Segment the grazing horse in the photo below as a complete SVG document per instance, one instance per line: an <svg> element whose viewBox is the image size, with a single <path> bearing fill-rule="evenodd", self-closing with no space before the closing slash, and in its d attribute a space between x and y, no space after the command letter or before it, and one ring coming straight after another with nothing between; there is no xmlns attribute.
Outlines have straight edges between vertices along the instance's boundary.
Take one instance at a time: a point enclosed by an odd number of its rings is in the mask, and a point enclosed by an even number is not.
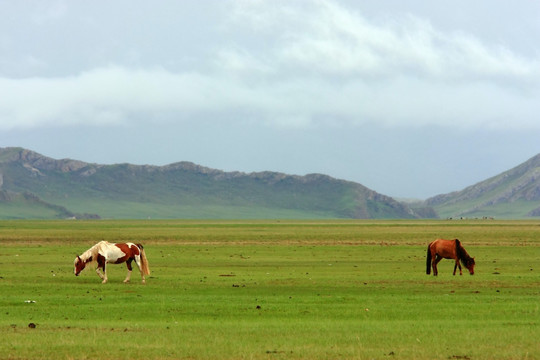
<svg viewBox="0 0 540 360"><path fill-rule="evenodd" d="M103 280L102 283L106 283L108 279L106 269L106 263L112 263L117 264L126 262L128 270L127 276L123 283L128 283L131 277L132 269L131 263L134 259L140 271L143 285L145 282L145 275L150 275L150 271L144 250L142 244L126 243L119 243L115 244L105 241L101 241L74 259L74 273L77 277L88 263L97 263L96 273Z"/></svg>
<svg viewBox="0 0 540 360"><path fill-rule="evenodd" d="M469 256L469 255L463 247L458 239L451 240L437 239L429 244L427 249L426 272L429 276L432 266L433 268L433 275L436 276L438 275L437 265L440 260L444 258L449 259L454 259L455 263L453 275L456 275L456 268L459 267L460 275L462 275L462 268L459 261L469 270L471 276L474 274L475 259Z"/></svg>

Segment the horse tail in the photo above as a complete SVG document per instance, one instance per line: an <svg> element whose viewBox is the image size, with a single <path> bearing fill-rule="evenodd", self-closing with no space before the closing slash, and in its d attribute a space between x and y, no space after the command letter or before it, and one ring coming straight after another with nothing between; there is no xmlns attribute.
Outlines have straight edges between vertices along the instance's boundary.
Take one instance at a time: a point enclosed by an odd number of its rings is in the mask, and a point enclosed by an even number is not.
<svg viewBox="0 0 540 360"><path fill-rule="evenodd" d="M137 245L140 249L141 269L144 275L150 275L150 271L148 261L143 247L141 244L137 244Z"/></svg>
<svg viewBox="0 0 540 360"><path fill-rule="evenodd" d="M431 246L431 244L429 244L427 250L426 268L426 274L428 274L428 276L431 272L431 263L432 257L430 248Z"/></svg>

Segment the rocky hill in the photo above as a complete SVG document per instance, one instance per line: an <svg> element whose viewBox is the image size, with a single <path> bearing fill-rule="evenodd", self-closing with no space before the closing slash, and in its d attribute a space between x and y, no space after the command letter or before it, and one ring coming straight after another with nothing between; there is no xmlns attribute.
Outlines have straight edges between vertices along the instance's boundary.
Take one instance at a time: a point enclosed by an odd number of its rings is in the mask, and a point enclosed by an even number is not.
<svg viewBox="0 0 540 360"><path fill-rule="evenodd" d="M425 201L426 205L435 208L440 217L491 217L514 218L525 218L533 216L540 216L540 153L534 157L512 169L456 192L436 196Z"/></svg>
<svg viewBox="0 0 540 360"><path fill-rule="evenodd" d="M272 172L245 173L239 172L225 172L200 166L189 162L181 162L164 166L134 165L128 164L102 165L67 159L56 160L22 148L0 148L0 189L4 195L0 200L0 218L30 217L35 218L65 217L142 218L357 218L365 219L386 218L416 218L421 216L406 205L356 183L335 179L325 175L317 174L298 176ZM432 213L423 209L423 214ZM56 208L55 216L50 215Z"/></svg>

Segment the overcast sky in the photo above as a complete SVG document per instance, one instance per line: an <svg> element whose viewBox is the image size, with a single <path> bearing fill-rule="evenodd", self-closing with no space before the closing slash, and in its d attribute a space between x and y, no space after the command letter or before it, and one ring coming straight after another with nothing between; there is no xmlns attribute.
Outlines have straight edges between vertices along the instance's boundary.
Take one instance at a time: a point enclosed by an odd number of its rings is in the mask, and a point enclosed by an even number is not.
<svg viewBox="0 0 540 360"><path fill-rule="evenodd" d="M378 192L395 197L423 198L458 190L509 169L540 153L540 1L477 0L429 1L376 0L368 1L301 0L85 1L38 1L0 1L0 147L21 146L54 158L68 158L104 164L123 163L163 165L179 161L191 161L204 166L229 171L275 171L300 175L320 173L362 184Z"/></svg>

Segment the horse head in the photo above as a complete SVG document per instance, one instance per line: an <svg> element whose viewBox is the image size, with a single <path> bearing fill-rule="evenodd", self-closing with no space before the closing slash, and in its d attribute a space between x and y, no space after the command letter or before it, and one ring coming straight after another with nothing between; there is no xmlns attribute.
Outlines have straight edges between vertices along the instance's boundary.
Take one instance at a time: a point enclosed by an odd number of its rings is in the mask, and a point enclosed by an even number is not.
<svg viewBox="0 0 540 360"><path fill-rule="evenodd" d="M77 277L79 275L81 271L85 268L86 264L80 257L81 256L77 256L74 261L74 273Z"/></svg>
<svg viewBox="0 0 540 360"><path fill-rule="evenodd" d="M466 266L470 273L470 275L474 275L475 258L468 258L466 262Z"/></svg>

